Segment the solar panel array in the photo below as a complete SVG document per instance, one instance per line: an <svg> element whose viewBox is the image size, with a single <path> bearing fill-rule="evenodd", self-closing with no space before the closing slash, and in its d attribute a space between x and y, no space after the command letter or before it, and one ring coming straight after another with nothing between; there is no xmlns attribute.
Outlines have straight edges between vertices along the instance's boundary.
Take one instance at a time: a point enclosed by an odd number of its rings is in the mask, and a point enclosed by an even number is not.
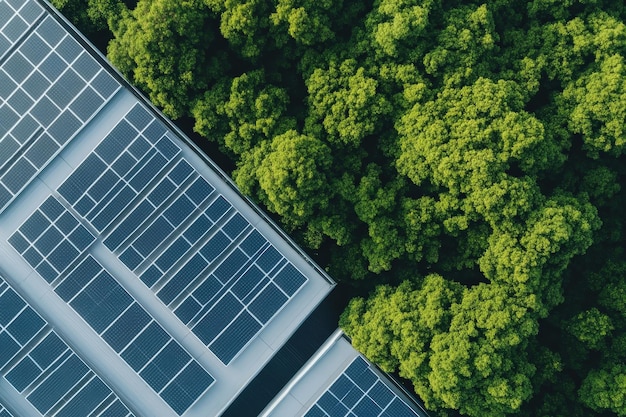
<svg viewBox="0 0 626 417"><path fill-rule="evenodd" d="M96 230L106 246L155 293L226 365L234 358L308 280L289 262L222 196L181 156L180 149L170 138L171 133L140 104L136 104L58 189L59 193L76 212Z"/></svg>
<svg viewBox="0 0 626 417"><path fill-rule="evenodd" d="M82 128L113 95L121 86L51 15L42 19L43 8L33 0L0 1L0 16L12 16L0 30L0 153L3 157L0 161L0 212L51 160Z"/></svg>
<svg viewBox="0 0 626 417"><path fill-rule="evenodd" d="M106 385L68 346L51 328L4 280L0 278L0 374L19 392L26 396L27 400L43 415L54 417L88 416L93 417L127 417L132 415L123 403ZM0 408L0 416L10 416L7 411Z"/></svg>
<svg viewBox="0 0 626 417"><path fill-rule="evenodd" d="M182 414L213 383L214 378L197 363L124 289L91 255L82 256L95 238L55 197L50 196L21 226L9 239L14 248L27 260L54 289L56 293L76 311L177 413Z"/></svg>
<svg viewBox="0 0 626 417"><path fill-rule="evenodd" d="M304 417L409 417L413 416L419 417L419 415L392 391L387 386L379 377L370 364L358 355L329 388L306 413Z"/></svg>

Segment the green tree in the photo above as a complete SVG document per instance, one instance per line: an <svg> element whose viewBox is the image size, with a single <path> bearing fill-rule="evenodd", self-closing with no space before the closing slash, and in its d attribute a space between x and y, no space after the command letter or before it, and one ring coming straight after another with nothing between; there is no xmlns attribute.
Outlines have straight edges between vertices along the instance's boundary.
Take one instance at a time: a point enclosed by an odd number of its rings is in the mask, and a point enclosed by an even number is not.
<svg viewBox="0 0 626 417"><path fill-rule="evenodd" d="M580 400L586 405L592 409L598 411L610 410L619 416L626 416L626 365L620 364L616 364L607 368L603 368L596 370L590 372L583 382L579 392Z"/></svg>
<svg viewBox="0 0 626 417"><path fill-rule="evenodd" d="M139 0L135 9L131 11L124 9L112 28L115 37L108 46L108 57L119 70L148 94L153 103L161 107L168 116L175 118L188 114L190 102L208 87L210 81L219 78L225 69L226 65L221 54L209 56L209 46L215 38L215 34L211 29L214 25L210 11L201 0Z"/></svg>

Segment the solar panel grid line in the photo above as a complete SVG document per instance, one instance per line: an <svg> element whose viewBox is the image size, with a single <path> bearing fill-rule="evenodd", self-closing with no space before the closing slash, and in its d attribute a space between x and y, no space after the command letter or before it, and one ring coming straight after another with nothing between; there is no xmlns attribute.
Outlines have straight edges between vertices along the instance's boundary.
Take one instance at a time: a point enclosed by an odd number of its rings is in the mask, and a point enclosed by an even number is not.
<svg viewBox="0 0 626 417"><path fill-rule="evenodd" d="M181 238L189 245L189 252L180 255L180 259L173 262L167 262L169 265L163 273L169 270L174 273L184 265L185 261L191 258L197 250L192 249L200 246L191 244L184 235L187 229L192 226L197 219L203 216L203 207L214 201L210 198L205 199L200 205L190 204L184 219L178 224L174 225L167 217L168 210L177 208L175 204L182 199L189 200L186 193L190 188L186 188L179 193L174 194L169 203L165 203L152 214L149 221L144 222L140 232L136 234L118 247L119 252L126 251L130 249L140 254L141 259L138 264L133 266L127 265L139 275L155 263L163 268L165 258L169 255L168 250ZM151 239L152 229L158 227L159 232L165 230L164 225L170 232L159 235L159 241L153 240L150 247L146 245L146 239ZM190 177L189 182L195 179ZM162 283L159 287L166 284Z"/></svg>
<svg viewBox="0 0 626 417"><path fill-rule="evenodd" d="M72 298L69 304L88 325L107 342L117 355L136 371L158 394L163 394L163 386L158 385L150 376L151 374L146 371L147 367L157 366L156 361L161 361L161 366L171 366L171 360L179 361L180 368L169 371L168 376L169 380L176 380L176 377L184 367L195 361L177 342L131 297L111 275L107 273L108 278L105 282L99 279L107 270L90 255L85 261L94 265L96 269L90 268L92 277L88 279L89 283L85 284ZM136 369L126 352L152 325L156 326L166 337L161 346L154 351L151 358L143 365ZM117 289L130 298L128 304L119 311L115 311L102 326L97 327L100 317L90 315L90 308L96 307L108 298L109 294L114 295ZM207 372L203 370L206 375L205 379L211 384L215 379ZM137 313L142 313L143 321L132 319ZM187 407L198 398L190 398L184 403ZM134 324L132 329L127 326L129 320L133 320ZM84 275L82 266L80 270L76 269L82 277ZM173 356L169 352L173 349L179 353ZM168 355L164 362L163 355ZM162 395L160 396L167 402L166 398ZM154 372L159 372L157 368ZM168 404L174 408L173 404ZM59 287L54 290L58 291Z"/></svg>
<svg viewBox="0 0 626 417"><path fill-rule="evenodd" d="M23 2L22 7L16 9L6 2L0 2L0 13L4 16L10 16L18 14L27 24L27 29L22 32L16 39L9 39L15 36L6 36L5 31L9 26L10 21L5 21L3 26L0 29L0 62L1 64L5 55L9 55L16 46L20 44L21 40L38 24L38 20L41 20L43 15L43 8L32 0L28 1Z"/></svg>
<svg viewBox="0 0 626 417"><path fill-rule="evenodd" d="M203 270L202 276L198 276L190 281L185 287L185 291L181 292L167 303L160 297L171 310L176 309L187 298L193 295L194 292L200 288L207 279L213 279L217 282L221 289L211 298L215 298L228 289L222 282L217 279L213 273L217 267L218 269L228 257L237 247L235 242L230 242L221 253L219 257L215 259L215 263L211 264L200 252L192 253L191 260L195 257L200 257L207 265ZM177 276L178 272L183 270L185 264L183 263L181 269L172 275L169 275L160 281L158 286L154 286L153 290L160 296L162 292L171 281L171 280ZM242 264L241 269L246 267ZM219 229L217 233L222 233ZM203 305L208 305L206 301ZM201 315L198 319L202 319Z"/></svg>

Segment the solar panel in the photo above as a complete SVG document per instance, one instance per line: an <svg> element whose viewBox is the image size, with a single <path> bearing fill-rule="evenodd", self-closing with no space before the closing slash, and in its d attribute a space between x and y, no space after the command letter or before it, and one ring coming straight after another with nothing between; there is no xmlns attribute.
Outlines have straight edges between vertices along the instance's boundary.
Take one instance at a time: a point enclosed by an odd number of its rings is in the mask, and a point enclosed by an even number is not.
<svg viewBox="0 0 626 417"><path fill-rule="evenodd" d="M81 263L55 286L55 292L67 302L109 345L117 353L176 411L185 410L213 383L214 378L206 371L170 336L162 328L122 287L92 256L88 255ZM184 401L177 397L175 402L160 391L166 386L177 383L179 373L190 364L197 368L198 383L204 383L201 387L196 386L197 396L185 395Z"/></svg>
<svg viewBox="0 0 626 417"><path fill-rule="evenodd" d="M410 407L383 382L370 364L360 356L357 356L333 382L330 386L317 400L306 413L305 417L321 416L323 417L344 416L348 415L358 417L394 417L399 416L408 417L413 416L417 417L421 416Z"/></svg>
<svg viewBox="0 0 626 417"><path fill-rule="evenodd" d="M1 375L41 413L53 417L67 417L81 415L88 415L104 405L106 401L118 403L119 416L131 415L129 411L114 394L50 327L23 299L0 278L0 347L0 363ZM8 414L0 405L0 417Z"/></svg>

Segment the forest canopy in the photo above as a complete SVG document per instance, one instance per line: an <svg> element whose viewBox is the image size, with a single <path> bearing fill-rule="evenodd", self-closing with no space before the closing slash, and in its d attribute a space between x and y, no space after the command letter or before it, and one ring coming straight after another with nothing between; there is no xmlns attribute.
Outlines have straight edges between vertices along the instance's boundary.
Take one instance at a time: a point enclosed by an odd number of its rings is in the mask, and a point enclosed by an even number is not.
<svg viewBox="0 0 626 417"><path fill-rule="evenodd" d="M626 258L624 254L626 190L621 187L626 175L626 8L620 0L493 0L489 1L393 0L52 0L55 5L99 44L108 38L107 55L114 65L172 119L192 120L196 133L215 143L233 162L232 176L240 189L274 214L298 241L315 253L334 278L370 293L351 300L339 323L358 349L384 369L408 379L433 415L502 416L626 416Z"/></svg>

